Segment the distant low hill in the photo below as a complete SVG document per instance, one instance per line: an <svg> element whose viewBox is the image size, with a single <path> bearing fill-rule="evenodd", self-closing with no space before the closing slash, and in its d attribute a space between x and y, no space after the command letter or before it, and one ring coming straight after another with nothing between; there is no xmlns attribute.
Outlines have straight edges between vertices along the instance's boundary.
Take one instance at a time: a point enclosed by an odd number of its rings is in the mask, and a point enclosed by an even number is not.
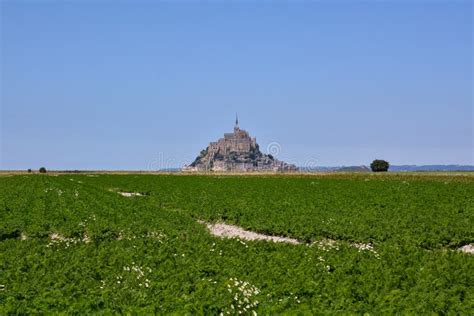
<svg viewBox="0 0 474 316"><path fill-rule="evenodd" d="M419 165L421 166L415 165L393 165L395 166L390 166L389 171L474 171L474 166L470 165Z"/></svg>
<svg viewBox="0 0 474 316"><path fill-rule="evenodd" d="M389 172L403 172L416 171L420 172L424 171L428 172L429 171L474 171L474 166L470 165L394 165L389 168ZM311 168L300 167L300 171L313 172L371 172L370 167L366 166L339 166L333 167L321 166L316 167L309 167Z"/></svg>

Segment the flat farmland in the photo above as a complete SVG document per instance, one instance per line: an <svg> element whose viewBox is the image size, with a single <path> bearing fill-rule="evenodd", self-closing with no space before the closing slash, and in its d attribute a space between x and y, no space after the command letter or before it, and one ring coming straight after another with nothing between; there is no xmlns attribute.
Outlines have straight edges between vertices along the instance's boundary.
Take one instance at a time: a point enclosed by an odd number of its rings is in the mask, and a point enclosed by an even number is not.
<svg viewBox="0 0 474 316"><path fill-rule="evenodd" d="M111 174L9 175L0 177L0 314L21 313L75 313L242 314L318 314L349 313L474 314L474 255L468 252L474 241L474 174L367 174L295 175L175 175ZM209 228L216 223L271 237L281 237L282 242L215 236Z"/></svg>

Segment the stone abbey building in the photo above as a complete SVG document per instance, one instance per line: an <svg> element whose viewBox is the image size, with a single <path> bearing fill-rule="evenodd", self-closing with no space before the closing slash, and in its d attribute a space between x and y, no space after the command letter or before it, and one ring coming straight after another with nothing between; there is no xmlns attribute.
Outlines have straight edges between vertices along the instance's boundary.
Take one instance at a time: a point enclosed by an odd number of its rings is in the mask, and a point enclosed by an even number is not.
<svg viewBox="0 0 474 316"><path fill-rule="evenodd" d="M233 171L237 172L254 171L298 171L296 166L277 160L273 156L264 154L261 152L255 138L250 136L248 132L239 127L238 117L236 119L233 133L225 133L224 137L215 142L211 142L207 148L201 151L200 154L191 165L183 167L183 171Z"/></svg>

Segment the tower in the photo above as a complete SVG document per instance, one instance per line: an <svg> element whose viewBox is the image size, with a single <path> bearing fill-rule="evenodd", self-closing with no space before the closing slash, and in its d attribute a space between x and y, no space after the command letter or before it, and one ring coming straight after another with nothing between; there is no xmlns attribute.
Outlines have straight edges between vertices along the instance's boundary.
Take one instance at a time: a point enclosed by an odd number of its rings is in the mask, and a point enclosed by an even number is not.
<svg viewBox="0 0 474 316"><path fill-rule="evenodd" d="M236 132L240 130L239 125L238 116L236 112L236 117L234 129L234 132Z"/></svg>

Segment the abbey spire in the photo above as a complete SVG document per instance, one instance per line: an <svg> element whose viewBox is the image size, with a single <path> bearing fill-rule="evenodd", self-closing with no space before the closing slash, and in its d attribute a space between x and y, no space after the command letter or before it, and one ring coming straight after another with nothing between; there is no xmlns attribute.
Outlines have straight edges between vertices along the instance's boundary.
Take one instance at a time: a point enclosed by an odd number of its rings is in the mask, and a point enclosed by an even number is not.
<svg viewBox="0 0 474 316"><path fill-rule="evenodd" d="M234 131L238 131L240 130L239 126L238 115L236 112L236 117L235 122Z"/></svg>

